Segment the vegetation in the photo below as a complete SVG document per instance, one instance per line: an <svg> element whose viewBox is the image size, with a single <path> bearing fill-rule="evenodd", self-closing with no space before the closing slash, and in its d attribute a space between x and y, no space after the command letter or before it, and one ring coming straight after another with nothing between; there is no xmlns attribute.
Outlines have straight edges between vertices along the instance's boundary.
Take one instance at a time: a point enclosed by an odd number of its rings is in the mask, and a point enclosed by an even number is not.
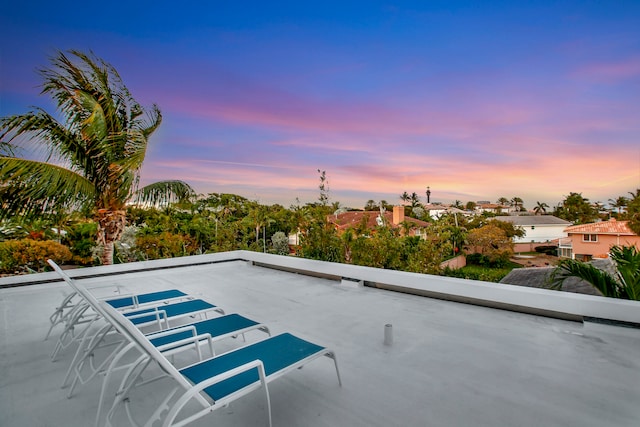
<svg viewBox="0 0 640 427"><path fill-rule="evenodd" d="M640 253L635 246L629 247L613 246L610 251L611 256L616 268L616 274L610 274L593 266L592 264L570 259L562 260L554 271L550 279L551 288L559 289L565 280L571 277L577 277L591 284L607 297L635 300L640 300Z"/></svg>
<svg viewBox="0 0 640 427"><path fill-rule="evenodd" d="M40 272L45 271L46 263L46 259L51 259L58 263L63 263L71 260L72 256L71 252L68 247L54 241L49 240L45 241L29 239L23 239L0 242L0 273L7 274L12 274L30 272Z"/></svg>
<svg viewBox="0 0 640 427"><path fill-rule="evenodd" d="M132 97L114 67L99 58L76 51L56 54L49 67L39 71L43 80L42 93L52 97L57 107L55 116L37 108L25 114L0 118L0 272L41 271L46 258L81 265L105 264L242 249L288 255L292 249L298 257L423 273L444 274L481 280L498 281L511 267L512 239L525 233L508 222L495 221L491 212L469 217L451 212L436 220L430 219L416 192L400 194L407 216L430 220L425 237L409 236L410 223L406 222L398 228L382 223L371 231L365 221L339 232L327 217L347 210L337 202L330 202L328 174L319 168L318 201L301 206L299 202L287 209L279 205L263 205L234 194L213 193L196 196L188 184L181 181L164 181L140 188L140 172L150 138L163 119L158 107L144 108ZM554 210L554 214L575 223L585 223L601 218L602 204L590 202L579 193L572 192ZM616 252L619 273L615 286L606 277L608 293L631 298L637 296L637 278L628 269L637 268L636 253ZM640 235L640 189L628 197L622 196L608 200L612 209L606 215L628 221L630 228ZM440 270L441 262L467 251L469 266L461 270ZM370 211L390 211L394 206L384 201L369 200L363 208ZM566 261L557 272L558 281L566 274L579 274L585 269ZM524 201L518 196L497 200L502 205L511 205L518 211L525 211ZM455 200L454 206L460 209L475 210L476 202ZM543 215L549 206L538 201L533 212ZM290 249L289 234L299 236L299 242Z"/></svg>
<svg viewBox="0 0 640 427"><path fill-rule="evenodd" d="M555 208L554 215L562 219L573 222L575 224L583 224L593 222L598 218L598 212L589 201L589 199L583 197L581 193L576 193L572 192Z"/></svg>
<svg viewBox="0 0 640 427"><path fill-rule="evenodd" d="M113 263L113 245L121 236L126 224L126 207L129 202L158 203L187 198L193 191L186 183L179 181L166 181L139 188L140 172L150 136L161 124L161 112L155 104L147 111L135 101L122 81L115 68L99 58L72 50L69 57L61 51L52 59L50 68L39 70L44 82L42 92L52 97L63 121L39 108L25 114L0 118L0 139L6 147L15 144L0 157L0 194L2 202L2 218L56 215L71 210L90 210L97 225L97 240L103 247L102 264ZM44 159L21 158L12 156L17 144L27 143L27 147L47 153Z"/></svg>
<svg viewBox="0 0 640 427"><path fill-rule="evenodd" d="M515 267L494 268L485 266L473 265L468 265L459 269L453 269L447 268L441 273L446 276L471 280L475 280L498 283L503 278Z"/></svg>

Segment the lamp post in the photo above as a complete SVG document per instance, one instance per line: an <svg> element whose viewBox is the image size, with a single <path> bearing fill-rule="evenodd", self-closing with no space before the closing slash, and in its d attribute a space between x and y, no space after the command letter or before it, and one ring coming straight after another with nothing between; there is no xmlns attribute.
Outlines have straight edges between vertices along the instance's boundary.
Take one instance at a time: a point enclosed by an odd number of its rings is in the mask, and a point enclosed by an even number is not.
<svg viewBox="0 0 640 427"><path fill-rule="evenodd" d="M426 192L427 198L427 204L430 204L430 197L431 193L430 188L428 185Z"/></svg>

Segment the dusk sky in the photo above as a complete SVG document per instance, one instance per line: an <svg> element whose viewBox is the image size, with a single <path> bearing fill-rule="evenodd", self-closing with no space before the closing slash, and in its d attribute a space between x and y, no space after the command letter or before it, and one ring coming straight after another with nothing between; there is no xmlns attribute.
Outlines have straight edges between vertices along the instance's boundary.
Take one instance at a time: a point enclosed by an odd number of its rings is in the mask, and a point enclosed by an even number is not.
<svg viewBox="0 0 640 427"><path fill-rule="evenodd" d="M134 97L145 107L157 102L163 114L163 124L152 137L142 173L143 184L166 179L183 179L199 193L230 192L267 204L318 201L318 169L327 171L331 201L350 207L361 207L370 199L399 203L401 192L417 192L426 203L425 189L431 187L431 202L473 201L520 197L531 210L539 200L553 206L572 191L602 203L640 188L640 1L329 1L212 1L148 1L108 2L30 1L5 3L0 19L0 116L23 113L37 105L53 113L53 101L39 94L41 81L36 72L58 50L90 50L116 67Z"/></svg>

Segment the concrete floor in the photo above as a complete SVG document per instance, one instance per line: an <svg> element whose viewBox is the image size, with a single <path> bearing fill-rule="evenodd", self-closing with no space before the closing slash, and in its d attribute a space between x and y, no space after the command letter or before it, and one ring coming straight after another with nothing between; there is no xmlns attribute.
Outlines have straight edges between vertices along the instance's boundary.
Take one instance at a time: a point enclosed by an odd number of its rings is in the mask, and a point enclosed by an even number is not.
<svg viewBox="0 0 640 427"><path fill-rule="evenodd" d="M336 350L344 386L339 388L331 360L322 358L270 384L274 426L595 426L640 426L640 329L588 322L580 323L427 298L366 287L344 286L339 282L253 266L239 261L124 274L81 280L88 287L117 284L135 293L175 287L270 326L273 333L287 331ZM69 400L60 387L72 352L65 352L55 364L48 358L56 340L43 341L50 313L68 290L66 283L49 283L0 290L0 426L92 426L101 380L97 379L82 388ZM195 425L243 426L266 425L266 411L262 395L258 391L198 421ZM162 382L145 395L133 394L131 407L143 414L159 399ZM385 324L392 324L394 342L390 347L383 344ZM239 345L236 339L220 343L222 349ZM261 339L263 335L255 332L247 340Z"/></svg>

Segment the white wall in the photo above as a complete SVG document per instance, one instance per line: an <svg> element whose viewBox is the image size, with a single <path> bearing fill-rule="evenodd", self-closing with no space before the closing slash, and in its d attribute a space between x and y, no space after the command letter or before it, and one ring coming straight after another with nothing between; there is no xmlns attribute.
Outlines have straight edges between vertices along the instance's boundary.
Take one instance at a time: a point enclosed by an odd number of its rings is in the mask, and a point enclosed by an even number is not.
<svg viewBox="0 0 640 427"><path fill-rule="evenodd" d="M561 225L548 225L520 226L526 233L524 237L520 238L514 238L514 243L529 243L532 241L536 243L541 243L567 237L567 233L563 232L567 225L559 224Z"/></svg>

